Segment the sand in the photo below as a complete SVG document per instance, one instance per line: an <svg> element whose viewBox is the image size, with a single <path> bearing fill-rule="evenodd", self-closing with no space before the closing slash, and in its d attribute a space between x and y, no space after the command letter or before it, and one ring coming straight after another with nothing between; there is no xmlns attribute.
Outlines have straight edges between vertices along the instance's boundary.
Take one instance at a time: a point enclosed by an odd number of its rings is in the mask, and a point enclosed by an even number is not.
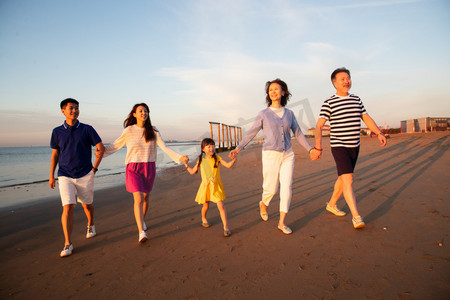
<svg viewBox="0 0 450 300"><path fill-rule="evenodd" d="M200 182L200 175L191 176L181 166L170 169L157 176L147 219L149 240L140 246L133 214L132 198L122 186L96 192L94 204L97 236L89 240L85 238L85 217L80 205L76 206L73 236L74 254L65 258L58 257L64 242L60 221L61 207L58 197L42 200L36 204L0 210L0 244L1 254L0 299L356 299L447 299L450 295L449 215L449 133L440 133L392 135L386 148L379 147L377 139L362 136L360 156L355 174L354 188L360 212L368 225L362 230L353 229L350 215L337 217L325 211L324 207L331 194L336 174L327 139L325 139L322 160L310 162L305 151L297 144L293 145L296 156L291 209L286 221L294 233L288 237L277 229L279 199L276 195L269 208L269 219L266 223L259 218L258 202L261 196L261 149L258 144L240 153L237 164L231 169L222 168L221 173L227 197L225 202L232 236L225 239L217 207L211 204L208 220L213 226L207 229L201 227L200 206L193 202ZM349 212L344 200L340 199L337 206Z"/></svg>

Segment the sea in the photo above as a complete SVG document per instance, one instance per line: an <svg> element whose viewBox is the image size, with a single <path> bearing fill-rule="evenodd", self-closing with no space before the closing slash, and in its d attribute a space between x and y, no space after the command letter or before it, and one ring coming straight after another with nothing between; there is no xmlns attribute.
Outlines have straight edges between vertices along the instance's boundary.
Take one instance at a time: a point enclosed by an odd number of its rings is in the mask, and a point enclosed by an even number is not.
<svg viewBox="0 0 450 300"><path fill-rule="evenodd" d="M48 183L50 168L50 162L52 150L49 146L39 146L35 147L0 147L0 207L4 207L16 203L15 201L32 200L47 195L52 196L56 194L48 187ZM95 189L106 188L125 184L125 166L126 148L122 148L114 154L103 159L96 175ZM189 157L191 161L196 160L196 156L200 154L200 142L183 142L167 143L166 141L166 145L176 152ZM178 165L158 147L157 161L156 162L157 171ZM19 191L24 191L28 192L27 197L23 195L18 195ZM42 185L47 188L42 195ZM92 161L95 161L94 152Z"/></svg>

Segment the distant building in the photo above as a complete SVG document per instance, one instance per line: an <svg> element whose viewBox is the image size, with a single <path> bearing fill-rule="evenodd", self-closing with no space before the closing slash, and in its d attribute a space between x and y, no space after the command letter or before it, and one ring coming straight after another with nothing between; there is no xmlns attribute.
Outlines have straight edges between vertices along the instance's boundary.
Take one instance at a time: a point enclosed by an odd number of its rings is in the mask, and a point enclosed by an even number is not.
<svg viewBox="0 0 450 300"><path fill-rule="evenodd" d="M328 125L324 125L322 129L322 136L329 136L330 134L330 126ZM309 128L306 135L309 136L314 136L315 134L315 128Z"/></svg>
<svg viewBox="0 0 450 300"><path fill-rule="evenodd" d="M402 133L424 132L439 131L445 131L449 130L450 118L438 118L425 117L421 118L405 120L400 122L401 132Z"/></svg>

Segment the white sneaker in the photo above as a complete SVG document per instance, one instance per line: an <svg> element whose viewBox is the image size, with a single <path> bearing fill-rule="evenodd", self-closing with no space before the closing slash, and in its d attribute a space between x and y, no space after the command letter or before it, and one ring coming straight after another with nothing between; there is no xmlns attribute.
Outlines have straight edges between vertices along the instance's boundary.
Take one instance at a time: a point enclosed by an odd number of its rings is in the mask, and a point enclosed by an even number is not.
<svg viewBox="0 0 450 300"><path fill-rule="evenodd" d="M73 246L72 244L68 244L67 246L66 244L60 254L61 257L63 257L71 255L73 250Z"/></svg>
<svg viewBox="0 0 450 300"><path fill-rule="evenodd" d="M361 216L358 216L352 219L352 220L354 228L357 229L365 227L365 224Z"/></svg>
<svg viewBox="0 0 450 300"><path fill-rule="evenodd" d="M148 239L145 231L141 231L139 235L139 243L144 243Z"/></svg>
<svg viewBox="0 0 450 300"><path fill-rule="evenodd" d="M147 231L147 227L145 222L143 222L143 230L146 231Z"/></svg>
<svg viewBox="0 0 450 300"><path fill-rule="evenodd" d="M86 238L92 238L92 237L96 236L96 234L95 225L91 225L93 226L88 226L87 229Z"/></svg>
<svg viewBox="0 0 450 300"><path fill-rule="evenodd" d="M332 213L337 216L345 216L346 214L345 212L338 209L336 205L334 206L330 206L327 202L326 210Z"/></svg>

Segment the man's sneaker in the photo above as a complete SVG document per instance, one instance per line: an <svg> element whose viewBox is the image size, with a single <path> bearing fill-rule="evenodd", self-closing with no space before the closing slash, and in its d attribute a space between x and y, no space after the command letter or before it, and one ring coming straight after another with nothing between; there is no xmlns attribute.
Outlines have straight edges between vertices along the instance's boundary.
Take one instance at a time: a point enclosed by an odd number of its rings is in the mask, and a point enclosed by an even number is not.
<svg viewBox="0 0 450 300"><path fill-rule="evenodd" d="M88 226L87 229L86 238L92 238L92 237L96 236L96 234L95 225L91 225L93 226Z"/></svg>
<svg viewBox="0 0 450 300"><path fill-rule="evenodd" d="M73 250L73 245L71 244L67 244L67 246L66 244L60 254L61 257L63 257L71 255Z"/></svg>
<svg viewBox="0 0 450 300"><path fill-rule="evenodd" d="M336 205L334 206L330 206L327 202L326 210L332 213L337 216L345 216L346 214L345 212L338 209Z"/></svg>
<svg viewBox="0 0 450 300"><path fill-rule="evenodd" d="M147 227L145 222L143 222L143 230L146 231L147 231Z"/></svg>
<svg viewBox="0 0 450 300"><path fill-rule="evenodd" d="M358 216L352 219L352 220L354 228L357 229L365 227L365 224L361 216Z"/></svg>
<svg viewBox="0 0 450 300"><path fill-rule="evenodd" d="M144 243L148 239L145 231L141 231L139 235L139 243Z"/></svg>

